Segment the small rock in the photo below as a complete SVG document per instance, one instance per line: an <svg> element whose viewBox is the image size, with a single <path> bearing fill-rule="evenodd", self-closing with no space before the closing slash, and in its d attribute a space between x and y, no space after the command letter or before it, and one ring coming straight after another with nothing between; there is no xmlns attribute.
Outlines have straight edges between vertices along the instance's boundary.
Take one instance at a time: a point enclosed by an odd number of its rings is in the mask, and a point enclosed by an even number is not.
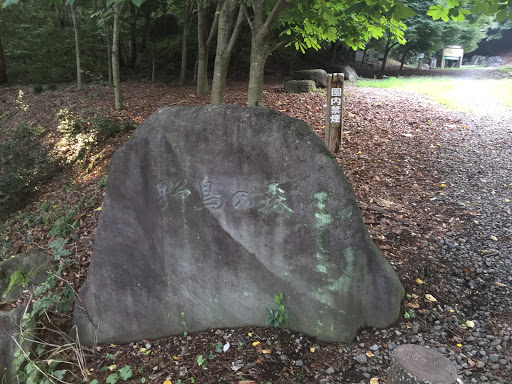
<svg viewBox="0 0 512 384"><path fill-rule="evenodd" d="M375 344L374 345L370 347L370 350L375 352L376 351L379 349L379 346Z"/></svg>
<svg viewBox="0 0 512 384"><path fill-rule="evenodd" d="M299 367L303 366L304 364L302 360L297 360L295 363L296 366Z"/></svg>
<svg viewBox="0 0 512 384"><path fill-rule="evenodd" d="M491 363L495 363L499 361L499 356L496 354L491 354L489 357L489 359Z"/></svg>
<svg viewBox="0 0 512 384"><path fill-rule="evenodd" d="M365 364L367 363L367 359L366 355L361 353L356 356L356 361L361 364Z"/></svg>
<svg viewBox="0 0 512 384"><path fill-rule="evenodd" d="M326 374L331 375L335 372L335 369L331 367L329 367L326 371L325 370Z"/></svg>

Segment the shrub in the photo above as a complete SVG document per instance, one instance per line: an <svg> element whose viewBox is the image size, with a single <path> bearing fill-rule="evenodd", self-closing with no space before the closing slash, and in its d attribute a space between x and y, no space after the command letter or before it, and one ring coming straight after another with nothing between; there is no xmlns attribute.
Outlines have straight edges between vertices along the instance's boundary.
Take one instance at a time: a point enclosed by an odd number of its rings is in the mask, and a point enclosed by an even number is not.
<svg viewBox="0 0 512 384"><path fill-rule="evenodd" d="M0 143L0 218L4 215L15 211L23 207L30 193L36 189L38 185L54 171L55 167L52 161L49 159L47 150L41 144L32 130L24 124L20 124L9 134L6 143Z"/></svg>
<svg viewBox="0 0 512 384"><path fill-rule="evenodd" d="M34 95L35 94L39 94L43 92L44 90L43 86L39 84L40 85L35 85L33 88Z"/></svg>

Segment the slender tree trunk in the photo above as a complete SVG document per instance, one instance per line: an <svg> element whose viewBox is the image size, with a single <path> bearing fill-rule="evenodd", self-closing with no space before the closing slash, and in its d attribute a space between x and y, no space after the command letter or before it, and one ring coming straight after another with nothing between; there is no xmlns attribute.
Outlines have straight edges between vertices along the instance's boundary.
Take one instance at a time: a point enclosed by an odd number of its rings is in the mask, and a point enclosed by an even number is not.
<svg viewBox="0 0 512 384"><path fill-rule="evenodd" d="M0 84L6 84L8 81L7 75L6 64L5 58L2 45L1 36L0 39Z"/></svg>
<svg viewBox="0 0 512 384"><path fill-rule="evenodd" d="M262 105L262 99L264 80L264 67L269 54L269 49L268 44L252 41L251 44L250 67L248 91L248 98L247 105Z"/></svg>
<svg viewBox="0 0 512 384"><path fill-rule="evenodd" d="M120 24L120 20L122 8L123 3L114 2L113 6L114 12L113 38L112 51L112 65L113 81L115 100L115 109L119 110L123 108L122 99L120 72L119 48L120 44L119 40Z"/></svg>
<svg viewBox="0 0 512 384"><path fill-rule="evenodd" d="M191 20L192 16L194 0L186 0L183 11L183 33L182 42L181 65L179 85L183 85L185 83L187 66L188 42L187 44Z"/></svg>
<svg viewBox="0 0 512 384"><path fill-rule="evenodd" d="M226 81L230 58L239 34L241 25L244 17L244 10L245 4L240 4L238 15L234 28L232 28L235 12L238 4L238 0L226 0L221 12L219 16L217 45L215 61L214 74L212 85L211 103L216 104L223 103L225 95Z"/></svg>
<svg viewBox="0 0 512 384"><path fill-rule="evenodd" d="M108 74L108 84L109 86L113 86L112 62L112 55L111 38L110 29L107 22L104 23L104 28L105 36L107 47L107 52Z"/></svg>
<svg viewBox="0 0 512 384"><path fill-rule="evenodd" d="M251 21L247 11L246 14L251 30L251 57L248 93L248 105L257 105L261 104L263 90L264 74L264 67L267 59L272 50L269 46L269 40L271 29L271 24L280 18L282 14L290 5L286 0L278 0L267 17L267 0L252 0L252 6L254 13L254 17Z"/></svg>
<svg viewBox="0 0 512 384"><path fill-rule="evenodd" d="M224 3L224 0L218 0L215 18L208 36L208 7L207 9L208 0L197 0L198 8L198 57L197 80L197 94L198 96L206 94L209 92L208 81L208 51L217 31L218 17Z"/></svg>
<svg viewBox="0 0 512 384"><path fill-rule="evenodd" d="M154 82L155 82L156 64L156 45L154 41L152 43L152 72L151 81Z"/></svg>
<svg viewBox="0 0 512 384"><path fill-rule="evenodd" d="M410 45L408 45L406 44L403 55L402 54L400 69L398 70L402 71L403 67L404 64L408 53L411 48Z"/></svg>
<svg viewBox="0 0 512 384"><path fill-rule="evenodd" d="M198 58L197 81L197 96L207 94L209 90L208 83L208 77L207 73L208 61L207 32L207 13L206 2L203 0L198 0Z"/></svg>
<svg viewBox="0 0 512 384"><path fill-rule="evenodd" d="M130 35L128 43L128 55L127 66L132 69L136 67L135 66L137 59L137 20L138 14L137 7L130 1Z"/></svg>
<svg viewBox="0 0 512 384"><path fill-rule="evenodd" d="M80 57L80 46L79 29L79 25L77 21L75 8L74 4L71 4L70 7L72 20L74 29L75 41L76 60L77 80L77 86L78 90L82 90L83 86L82 79L81 62Z"/></svg>
<svg viewBox="0 0 512 384"><path fill-rule="evenodd" d="M391 44L391 37L389 37L386 44L385 51L381 68L382 73L385 69L385 67L387 60L388 55L391 49L399 43L397 42Z"/></svg>

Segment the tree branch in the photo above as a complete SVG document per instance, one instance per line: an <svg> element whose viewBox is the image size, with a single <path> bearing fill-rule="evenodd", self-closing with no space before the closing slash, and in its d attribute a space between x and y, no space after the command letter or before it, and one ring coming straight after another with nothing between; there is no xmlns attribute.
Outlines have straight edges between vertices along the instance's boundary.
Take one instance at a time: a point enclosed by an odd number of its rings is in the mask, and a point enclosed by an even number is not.
<svg viewBox="0 0 512 384"><path fill-rule="evenodd" d="M265 31L270 31L270 26L274 21L275 19L279 19L279 18L282 14L290 5L287 1L288 0L279 0L276 4L267 18L264 24L262 29Z"/></svg>
<svg viewBox="0 0 512 384"><path fill-rule="evenodd" d="M227 48L227 52L232 52L235 43L238 38L239 33L242 23L244 16L246 5L244 1L242 1L240 5L240 6L236 22L229 42Z"/></svg>

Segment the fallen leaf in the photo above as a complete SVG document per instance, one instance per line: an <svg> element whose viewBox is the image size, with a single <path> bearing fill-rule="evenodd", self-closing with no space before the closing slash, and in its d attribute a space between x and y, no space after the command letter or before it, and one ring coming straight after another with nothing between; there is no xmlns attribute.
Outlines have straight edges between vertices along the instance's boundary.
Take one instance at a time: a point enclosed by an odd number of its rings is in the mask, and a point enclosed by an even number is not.
<svg viewBox="0 0 512 384"><path fill-rule="evenodd" d="M374 201L380 205L384 207L388 208L395 204L394 202L387 200L379 198L375 198Z"/></svg>
<svg viewBox="0 0 512 384"><path fill-rule="evenodd" d="M419 278L418 277L415 281L419 284L425 284L425 282Z"/></svg>
<svg viewBox="0 0 512 384"><path fill-rule="evenodd" d="M495 285L499 287L506 287L506 285L502 283L498 282L495 282Z"/></svg>
<svg viewBox="0 0 512 384"><path fill-rule="evenodd" d="M428 301L433 302L437 302L437 299L431 295L430 294L426 294L425 297Z"/></svg>
<svg viewBox="0 0 512 384"><path fill-rule="evenodd" d="M262 353L265 354L271 354L272 352L272 351L268 349L266 349L262 350Z"/></svg>
<svg viewBox="0 0 512 384"><path fill-rule="evenodd" d="M469 320L467 321L465 322L467 323L465 323L467 327L472 328L474 328L475 325L473 321Z"/></svg>
<svg viewBox="0 0 512 384"><path fill-rule="evenodd" d="M490 236L491 240L496 241L498 240L497 237L493 236Z"/></svg>
<svg viewBox="0 0 512 384"><path fill-rule="evenodd" d="M379 384L379 379L374 377L375 378L371 378L370 380L370 384Z"/></svg>
<svg viewBox="0 0 512 384"><path fill-rule="evenodd" d="M367 357L374 357L374 353L373 355L372 351L367 351L366 354Z"/></svg>
<svg viewBox="0 0 512 384"><path fill-rule="evenodd" d="M251 344L254 346L256 346L260 344L260 342L258 341L256 341Z"/></svg>
<svg viewBox="0 0 512 384"><path fill-rule="evenodd" d="M316 349L315 347L311 347L310 350L311 353L314 353Z"/></svg>
<svg viewBox="0 0 512 384"><path fill-rule="evenodd" d="M416 302L408 302L404 305L407 307L417 309L420 307L418 303Z"/></svg>
<svg viewBox="0 0 512 384"><path fill-rule="evenodd" d="M162 383L165 384L171 384L173 383L169 380L166 380Z"/></svg>

